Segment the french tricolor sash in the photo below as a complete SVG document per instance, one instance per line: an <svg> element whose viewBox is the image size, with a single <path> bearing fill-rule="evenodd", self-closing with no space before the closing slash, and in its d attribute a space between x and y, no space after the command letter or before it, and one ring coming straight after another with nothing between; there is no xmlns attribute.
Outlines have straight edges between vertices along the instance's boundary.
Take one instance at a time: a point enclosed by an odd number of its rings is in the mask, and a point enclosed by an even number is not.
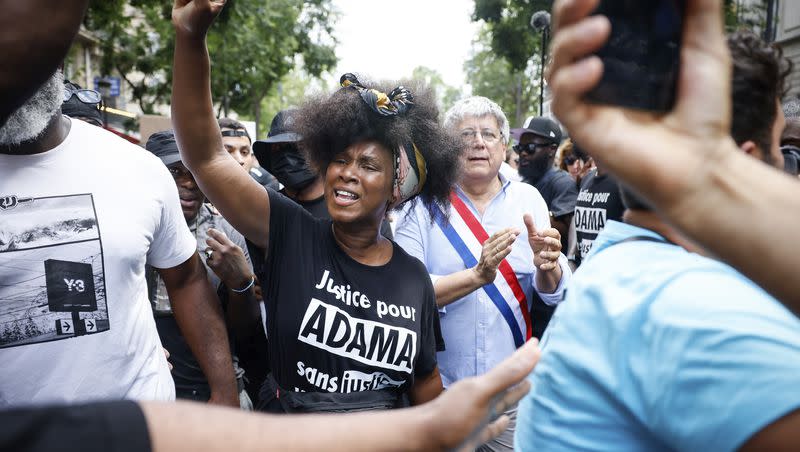
<svg viewBox="0 0 800 452"><path fill-rule="evenodd" d="M508 324L517 347L521 346L532 336L532 325L526 297L513 269L505 258L499 265L495 281L482 287L495 306ZM449 225L440 211L436 211L435 221L464 263L466 268L472 268L477 264L480 257L483 243L490 237L466 205L455 193L451 193L450 199L454 215L450 215Z"/></svg>

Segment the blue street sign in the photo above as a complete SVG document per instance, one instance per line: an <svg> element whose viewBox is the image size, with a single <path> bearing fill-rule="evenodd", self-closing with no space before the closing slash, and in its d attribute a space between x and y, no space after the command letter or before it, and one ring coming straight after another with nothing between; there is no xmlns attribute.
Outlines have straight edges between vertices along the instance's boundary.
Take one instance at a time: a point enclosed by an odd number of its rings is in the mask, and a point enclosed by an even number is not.
<svg viewBox="0 0 800 452"><path fill-rule="evenodd" d="M114 77L111 76L107 77L94 77L94 89L99 92L102 93L100 86L100 80L110 84L109 91L109 97L116 97L120 96L120 89L121 81L120 77Z"/></svg>

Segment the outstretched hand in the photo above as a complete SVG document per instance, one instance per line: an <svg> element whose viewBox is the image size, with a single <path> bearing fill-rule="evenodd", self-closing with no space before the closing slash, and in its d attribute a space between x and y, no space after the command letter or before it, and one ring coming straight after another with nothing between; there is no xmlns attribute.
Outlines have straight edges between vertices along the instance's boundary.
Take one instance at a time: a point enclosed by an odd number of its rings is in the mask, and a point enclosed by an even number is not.
<svg viewBox="0 0 800 452"><path fill-rule="evenodd" d="M177 33L193 37L204 37L214 20L221 11L225 5L226 0L175 0L172 12L172 21Z"/></svg>
<svg viewBox="0 0 800 452"><path fill-rule="evenodd" d="M534 266L539 270L547 272L554 270L559 267L558 260L561 253L561 236L557 229L551 227L539 230L536 226L533 217L529 214L525 214L523 218L528 231L528 240L534 256Z"/></svg>
<svg viewBox="0 0 800 452"><path fill-rule="evenodd" d="M531 339L508 358L484 375L460 380L431 402L423 406L431 413L432 438L437 438L430 446L430 450L449 450L472 451L478 446L496 437L506 429L509 421L508 417L502 414L528 393L531 384L524 378L531 372L538 361L540 353L537 339Z"/></svg>
<svg viewBox="0 0 800 452"><path fill-rule="evenodd" d="M553 92L553 111L577 142L606 168L647 198L666 209L680 209L680 204L701 190L698 184L703 178L695 176L714 166L707 164L734 152L736 148L730 136L731 94L731 63L723 32L722 0L693 0L687 1L675 108L667 114L656 114L613 106L593 104L584 100L584 95L599 83L604 66L598 56L588 56L606 42L610 33L610 22L603 16L586 17L597 7L598 0L557 0L553 6L555 35L552 44L552 64L549 69L548 80Z"/></svg>

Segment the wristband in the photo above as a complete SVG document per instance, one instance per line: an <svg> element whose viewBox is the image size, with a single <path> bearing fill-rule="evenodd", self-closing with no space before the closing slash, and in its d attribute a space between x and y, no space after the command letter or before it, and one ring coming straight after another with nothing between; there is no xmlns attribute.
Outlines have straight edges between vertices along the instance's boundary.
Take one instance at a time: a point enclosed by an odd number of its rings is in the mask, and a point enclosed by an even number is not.
<svg viewBox="0 0 800 452"><path fill-rule="evenodd" d="M231 288L229 289L236 293L242 293L246 292L255 285L255 276L251 276L251 280L249 284L245 287L241 289L237 289Z"/></svg>

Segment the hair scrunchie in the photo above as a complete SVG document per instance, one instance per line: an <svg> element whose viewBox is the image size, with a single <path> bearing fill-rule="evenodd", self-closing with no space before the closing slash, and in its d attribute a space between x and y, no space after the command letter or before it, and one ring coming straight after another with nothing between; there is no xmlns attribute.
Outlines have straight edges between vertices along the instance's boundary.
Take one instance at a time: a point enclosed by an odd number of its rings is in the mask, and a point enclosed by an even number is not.
<svg viewBox="0 0 800 452"><path fill-rule="evenodd" d="M413 105L413 95L409 90L402 86L397 87L387 94L374 89L369 89L363 86L354 74L350 73L346 73L340 77L340 85L343 87L352 87L357 90L366 104L375 112L383 116L395 116L405 114Z"/></svg>

